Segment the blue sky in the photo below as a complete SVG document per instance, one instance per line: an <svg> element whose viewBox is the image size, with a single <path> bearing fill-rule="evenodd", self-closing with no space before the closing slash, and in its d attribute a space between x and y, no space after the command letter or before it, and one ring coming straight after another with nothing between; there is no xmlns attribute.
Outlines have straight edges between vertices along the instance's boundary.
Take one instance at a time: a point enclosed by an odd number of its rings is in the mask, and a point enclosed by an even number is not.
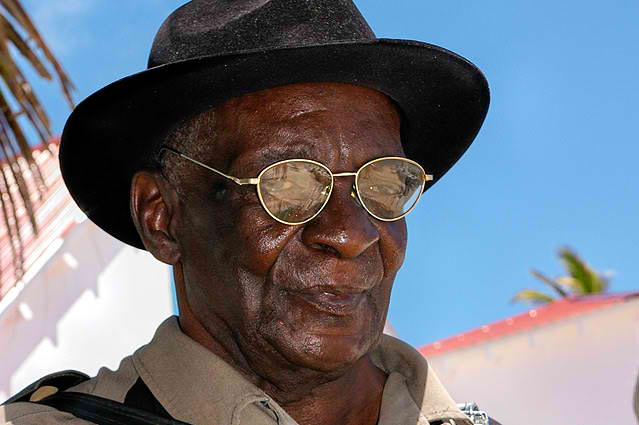
<svg viewBox="0 0 639 425"><path fill-rule="evenodd" d="M555 254L560 246L571 246L598 270L614 272L611 289L618 292L639 289L639 186L637 125L639 121L639 3L633 0L590 1L520 1L492 0L486 1L360 0L355 2L379 37L414 39L443 46L471 60L483 70L491 86L492 102L488 117L475 142L456 166L422 198L417 209L409 216L409 246L405 264L396 281L388 317L402 338L418 346L524 311L527 305L509 303L513 293L524 287L545 289L528 274L532 267L554 276L563 272ZM154 33L164 18L184 1L172 0L22 0L77 87L75 98L79 101L106 84L144 68ZM51 115L55 132L60 134L69 111L55 84L34 84Z"/></svg>

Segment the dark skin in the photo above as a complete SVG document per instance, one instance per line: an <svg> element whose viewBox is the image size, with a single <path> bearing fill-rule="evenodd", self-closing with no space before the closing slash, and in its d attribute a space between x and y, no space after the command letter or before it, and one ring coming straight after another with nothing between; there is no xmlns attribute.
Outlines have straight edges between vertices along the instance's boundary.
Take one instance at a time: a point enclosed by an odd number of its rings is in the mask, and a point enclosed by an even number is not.
<svg viewBox="0 0 639 425"><path fill-rule="evenodd" d="M295 227L276 222L263 210L253 186L239 186L198 166L180 164L185 171L177 178L167 173L140 171L133 178L131 196L132 215L146 248L160 261L173 265L180 313L179 324L185 333L242 372L252 382L271 396L300 424L341 424L376 425L387 374L372 364L369 355L381 337L394 278L404 259L407 235L404 219L386 223L372 218L351 196L352 177L337 178L330 201L316 219ZM377 91L357 86L333 83L293 84L229 100L215 109L215 138L207 137L208 128L201 131L202 143L209 143L197 159L234 177L256 177L263 168L280 159L309 158L326 164L333 172L354 171L369 160L384 156L403 156L397 111L387 97ZM173 164L184 159L172 158Z"/></svg>

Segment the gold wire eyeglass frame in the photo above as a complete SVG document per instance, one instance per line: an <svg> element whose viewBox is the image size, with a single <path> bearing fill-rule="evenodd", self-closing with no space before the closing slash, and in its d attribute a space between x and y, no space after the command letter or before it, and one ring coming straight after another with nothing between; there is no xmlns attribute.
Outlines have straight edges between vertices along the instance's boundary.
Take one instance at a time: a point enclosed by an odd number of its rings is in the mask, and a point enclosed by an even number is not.
<svg viewBox="0 0 639 425"><path fill-rule="evenodd" d="M312 220L320 214L328 202L332 193L335 177L344 177L355 176L354 190L355 194L351 190L351 196L355 197L361 206L373 217L381 221L390 222L400 220L408 214L414 209L422 195L427 181L433 181L433 175L426 174L422 166L418 163L407 158L390 156L378 158L370 161L364 164L355 172L349 172L333 173L328 167L321 163L313 160L300 158L289 159L276 162L264 168L256 178L240 178L228 175L195 159L188 156L174 149L167 147L162 147L160 151L168 151L219 175L234 182L239 185L256 185L258 197L263 208L272 218L281 223L289 225L300 225ZM277 217L267 208L262 196L260 185L260 181L265 172L276 166L291 162L302 162L314 164L326 170L331 177L330 186L327 196L322 205L314 215L307 219L300 222L288 222ZM421 188L417 198L409 209L398 217L389 219L380 217L367 208L360 195L358 184L358 180L360 172L369 165L384 160L401 160L412 164L416 166L420 169L422 177Z"/></svg>

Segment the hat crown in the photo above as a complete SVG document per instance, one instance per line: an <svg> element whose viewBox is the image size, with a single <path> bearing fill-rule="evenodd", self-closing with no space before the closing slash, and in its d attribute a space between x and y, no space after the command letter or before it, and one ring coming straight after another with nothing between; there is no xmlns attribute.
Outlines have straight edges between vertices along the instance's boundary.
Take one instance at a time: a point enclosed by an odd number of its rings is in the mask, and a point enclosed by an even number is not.
<svg viewBox="0 0 639 425"><path fill-rule="evenodd" d="M165 64L199 57L219 55L254 50L329 44L338 42L375 40L375 35L351 0L192 0L172 13L164 22L155 37L148 62L149 68Z"/></svg>

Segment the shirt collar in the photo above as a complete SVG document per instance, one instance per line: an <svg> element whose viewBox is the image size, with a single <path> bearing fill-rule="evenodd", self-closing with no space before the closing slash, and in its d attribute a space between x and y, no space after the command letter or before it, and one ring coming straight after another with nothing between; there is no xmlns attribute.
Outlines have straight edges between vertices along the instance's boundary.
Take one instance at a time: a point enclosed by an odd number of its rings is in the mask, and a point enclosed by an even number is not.
<svg viewBox="0 0 639 425"><path fill-rule="evenodd" d="M457 424L472 425L468 417L461 412L423 356L411 346L391 336L383 335L378 347L371 354L372 360L376 366L385 371L389 376L383 393L379 425L384 425L392 423L402 423L423 425L436 421L454 419Z"/></svg>
<svg viewBox="0 0 639 425"><path fill-rule="evenodd" d="M133 356L133 362L139 374L157 399L174 418L193 424L239 424L243 415L261 417L263 423L278 423L276 417L283 424L295 422L269 396L250 382L239 372L216 355L184 334L179 327L177 317L171 317L162 323L150 343L137 351Z"/></svg>
<svg viewBox="0 0 639 425"><path fill-rule="evenodd" d="M295 421L273 400L264 392L246 379L243 375L216 355L190 338L181 331L176 317L171 317L161 324L151 342L137 351L133 356L133 362L137 371L157 399L174 418L193 424L219 423L236 425L250 417L261 418L249 423L295 425ZM382 398L380 425L395 423L425 425L431 421L450 418L460 420L462 424L470 424L443 387L426 361L415 349L397 339L384 335L378 347L372 354L373 363L389 375Z"/></svg>

